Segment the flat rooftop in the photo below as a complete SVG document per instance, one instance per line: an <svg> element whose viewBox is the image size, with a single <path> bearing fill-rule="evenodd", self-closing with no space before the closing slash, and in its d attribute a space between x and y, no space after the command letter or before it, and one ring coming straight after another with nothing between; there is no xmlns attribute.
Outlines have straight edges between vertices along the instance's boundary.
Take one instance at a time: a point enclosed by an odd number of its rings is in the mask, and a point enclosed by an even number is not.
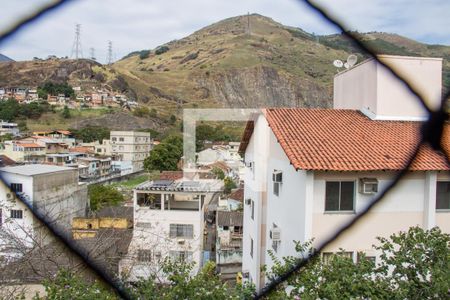
<svg viewBox="0 0 450 300"><path fill-rule="evenodd" d="M193 181L187 180L179 180L175 181L171 180L157 180L153 181L147 181L137 186L135 189L141 191L161 191L184 192L213 192L222 190L223 186L222 181L218 180L197 180Z"/></svg>
<svg viewBox="0 0 450 300"><path fill-rule="evenodd" d="M0 172L5 172L23 175L30 176L44 174L60 172L68 171L72 171L76 170L76 169L68 167L64 167L51 165L41 164L28 164L30 165L13 166L0 168Z"/></svg>

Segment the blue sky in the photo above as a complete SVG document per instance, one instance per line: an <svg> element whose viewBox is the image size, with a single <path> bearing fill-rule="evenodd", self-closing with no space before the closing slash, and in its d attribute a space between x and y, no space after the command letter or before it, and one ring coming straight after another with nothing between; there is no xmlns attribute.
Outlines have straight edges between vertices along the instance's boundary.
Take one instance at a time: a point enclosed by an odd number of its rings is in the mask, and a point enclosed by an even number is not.
<svg viewBox="0 0 450 300"><path fill-rule="evenodd" d="M328 25L300 1L292 0L192 0L188 1L134 0L74 0L73 2L28 27L0 46L0 52L17 60L31 59L35 56L46 57L51 54L59 56L70 56L73 40L75 23L82 23L82 44L84 57L89 54L89 48L95 48L96 56L100 62L105 62L106 58L108 39L113 42L114 56L118 59L130 52L136 50L153 48L168 41L181 38L207 25L228 17L249 13L258 13L270 17L283 24L298 27L317 34L329 34L337 31ZM350 28L363 32L372 31L381 31L395 33L424 42L450 45L450 19L447 14L450 10L450 0L315 0L329 9ZM51 0L1 0L0 9L3 13L0 19L0 30L4 30L19 18L28 14L41 5Z"/></svg>

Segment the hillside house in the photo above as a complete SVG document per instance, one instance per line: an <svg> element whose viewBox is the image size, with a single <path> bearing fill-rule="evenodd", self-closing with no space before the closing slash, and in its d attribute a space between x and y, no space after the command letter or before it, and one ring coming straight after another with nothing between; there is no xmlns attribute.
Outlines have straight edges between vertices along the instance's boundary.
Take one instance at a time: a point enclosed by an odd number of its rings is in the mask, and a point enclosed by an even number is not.
<svg viewBox="0 0 450 300"><path fill-rule="evenodd" d="M254 282L258 290L268 282L261 272L261 265L271 267L273 262L266 252L271 249L277 258L293 255L297 255L293 241L305 242L313 238L316 246L369 204L371 200L387 186L401 168L419 140L420 130L425 113L412 96L385 71L373 61L369 60L335 76L335 109L322 109L280 108L266 109L247 124L240 148L248 168L245 175L244 206L243 273L245 279ZM419 157L413 164L405 178L359 223L334 242L321 254L325 257L343 249L356 261L360 251L377 260L379 253L372 248L377 236L387 237L393 233L418 225L426 229L438 226L445 232L450 233L450 168L442 155L425 146L421 148ZM435 107L440 100L442 59L382 56L385 60L398 66L414 82L419 82L427 101ZM442 146L450 152L450 126L446 123Z"/></svg>

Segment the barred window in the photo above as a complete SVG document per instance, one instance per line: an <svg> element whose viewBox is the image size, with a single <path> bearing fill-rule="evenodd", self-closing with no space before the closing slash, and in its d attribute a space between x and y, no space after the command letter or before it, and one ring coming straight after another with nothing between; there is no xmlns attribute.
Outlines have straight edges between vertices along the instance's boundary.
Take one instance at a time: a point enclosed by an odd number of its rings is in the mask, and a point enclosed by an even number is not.
<svg viewBox="0 0 450 300"><path fill-rule="evenodd" d="M11 189L15 192L21 192L23 191L23 187L21 183L11 183Z"/></svg>
<svg viewBox="0 0 450 300"><path fill-rule="evenodd" d="M150 262L151 260L151 254L152 254L151 250L145 249L139 249L138 252L138 261L141 262Z"/></svg>
<svg viewBox="0 0 450 300"><path fill-rule="evenodd" d="M18 219L22 219L23 217L23 211L21 210L11 210L10 213L10 217L13 218Z"/></svg>
<svg viewBox="0 0 450 300"><path fill-rule="evenodd" d="M187 238L192 239L193 237L193 225L191 224L170 224L170 237L173 238L179 237L182 238Z"/></svg>
<svg viewBox="0 0 450 300"><path fill-rule="evenodd" d="M190 251L169 251L169 254L172 259L177 260L189 262L192 261L192 254L194 254Z"/></svg>

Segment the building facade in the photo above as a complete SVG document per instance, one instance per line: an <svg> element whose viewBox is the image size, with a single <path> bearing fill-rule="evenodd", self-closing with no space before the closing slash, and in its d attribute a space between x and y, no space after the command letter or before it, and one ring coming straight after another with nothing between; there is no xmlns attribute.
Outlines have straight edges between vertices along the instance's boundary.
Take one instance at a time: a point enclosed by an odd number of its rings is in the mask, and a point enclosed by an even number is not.
<svg viewBox="0 0 450 300"><path fill-rule="evenodd" d="M402 95L404 87L388 81L384 72L371 67L365 70L373 62L367 61L335 76L335 109L266 109L247 124L240 150L245 156L246 166L244 200L243 274L245 279L254 282L258 290L268 282L261 270L262 266L271 267L274 263L268 254L270 250L278 260L286 256L298 256L293 240L303 243L314 239L313 246L317 246L369 205L373 199L391 183L395 175L403 166L419 141L424 113L412 97L392 103L392 95ZM427 146L423 146L407 174L393 190L383 198L382 202L371 209L364 219L321 252L324 257L343 250L357 262L360 251L377 261L379 254L371 245L377 244L377 237L385 237L413 226L419 226L425 229L439 226L443 232L450 233L450 177L444 157ZM430 102L435 101L436 90L440 90L440 78L439 60L414 58L413 65L429 71L424 72L416 71L412 76L429 76L437 79L426 86L424 93ZM450 125L446 123L441 146L450 152ZM358 85L378 87L392 93L373 95ZM405 66L410 58L389 57L390 61ZM401 103L403 108L399 110L396 103ZM364 102L371 96L373 102ZM430 75L429 70L439 71Z"/></svg>
<svg viewBox="0 0 450 300"><path fill-rule="evenodd" d="M111 151L111 155L117 160L124 161L132 161L132 168L133 172L137 172L144 169L143 163L146 157L148 156L151 149L151 142L150 133L146 132L126 131L111 131L110 136Z"/></svg>

